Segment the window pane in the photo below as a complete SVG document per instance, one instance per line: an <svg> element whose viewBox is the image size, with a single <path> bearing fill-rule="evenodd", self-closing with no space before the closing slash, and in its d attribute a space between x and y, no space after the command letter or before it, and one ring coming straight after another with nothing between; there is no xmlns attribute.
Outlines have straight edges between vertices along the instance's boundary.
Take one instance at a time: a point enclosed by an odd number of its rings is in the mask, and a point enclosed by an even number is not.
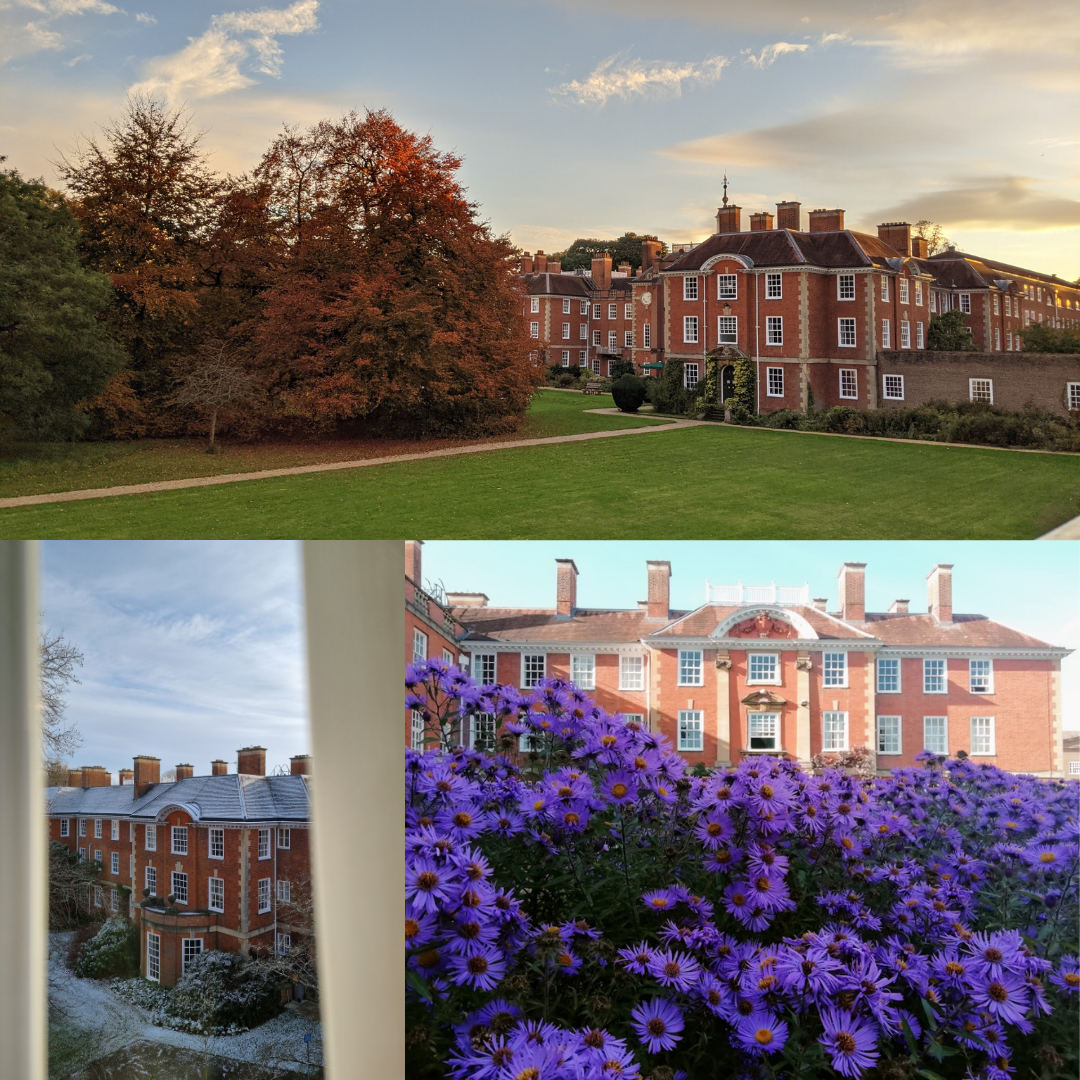
<svg viewBox="0 0 1080 1080"><path fill-rule="evenodd" d="M847 685L847 670L846 663L847 657L845 653L824 653L824 686L843 687Z"/></svg>

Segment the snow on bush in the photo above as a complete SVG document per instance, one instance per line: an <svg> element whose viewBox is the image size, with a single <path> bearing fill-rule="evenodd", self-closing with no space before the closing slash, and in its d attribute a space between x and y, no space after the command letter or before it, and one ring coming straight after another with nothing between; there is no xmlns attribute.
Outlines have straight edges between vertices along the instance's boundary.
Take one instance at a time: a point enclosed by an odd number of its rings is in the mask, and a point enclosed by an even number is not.
<svg viewBox="0 0 1080 1080"><path fill-rule="evenodd" d="M135 930L123 918L114 916L106 921L96 935L83 946L74 965L74 973L80 978L101 978L130 974L137 966L137 939Z"/></svg>

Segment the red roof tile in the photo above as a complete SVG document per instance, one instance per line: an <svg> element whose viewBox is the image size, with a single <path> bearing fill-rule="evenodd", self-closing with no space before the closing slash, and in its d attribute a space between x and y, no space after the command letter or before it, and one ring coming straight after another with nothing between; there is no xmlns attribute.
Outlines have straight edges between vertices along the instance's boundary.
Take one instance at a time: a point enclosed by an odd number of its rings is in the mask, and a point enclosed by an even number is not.
<svg viewBox="0 0 1080 1080"><path fill-rule="evenodd" d="M940 625L930 614L867 613L866 629L890 646L954 646L1038 648L1055 648L1047 643L999 624L980 615L954 614L952 625Z"/></svg>
<svg viewBox="0 0 1080 1080"><path fill-rule="evenodd" d="M646 611L579 610L571 617L558 617L553 609L486 608L455 608L454 613L470 631L470 640L487 639L510 642L529 641L633 642L647 636L665 624L666 620L648 619Z"/></svg>

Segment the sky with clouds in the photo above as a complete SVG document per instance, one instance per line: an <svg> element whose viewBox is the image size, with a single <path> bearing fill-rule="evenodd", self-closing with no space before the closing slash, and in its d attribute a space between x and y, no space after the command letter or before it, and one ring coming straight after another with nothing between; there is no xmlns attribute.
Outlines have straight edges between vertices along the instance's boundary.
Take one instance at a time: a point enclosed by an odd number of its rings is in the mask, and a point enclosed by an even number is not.
<svg viewBox="0 0 1080 1080"><path fill-rule="evenodd" d="M733 198L749 213L797 198L806 208L843 206L849 227L871 229L882 220L934 218L961 249L1070 278L1080 275L1079 67L1080 22L1074 0L1005 0L989 6L982 0L760 0L752 4L715 0L518 0L299 0L258 5L212 0L141 0L135 8L100 0L0 0L0 153L25 174L56 178L51 162L118 112L129 90L152 92L190 108L220 171L246 171L285 122L305 124L352 109L388 107L401 122L465 157L461 177L491 225L526 249L558 250L577 236L615 236L628 229L656 233L668 241L700 240L711 232L725 169Z"/></svg>
<svg viewBox="0 0 1080 1080"><path fill-rule="evenodd" d="M213 758L224 758L235 771L236 750L251 743L266 746L268 771L309 750L299 544L285 541L227 542L64 541L43 543L41 605L44 624L81 648L86 660L69 695L67 718L77 725L85 741L71 764L103 765L114 774L137 754L160 756L163 770L184 762L204 776ZM867 603L870 610L886 610L895 597L910 598L913 611L925 611L925 575L938 562L954 562L954 609L980 613L1056 645L1080 649L1080 545L1069 542L1039 544L1002 542L512 542L430 541L423 548L423 579L452 590L487 592L493 605L553 607L556 557L573 557L580 571L578 601L581 607L632 607L645 595L645 559L671 560L673 608L694 608L704 600L704 583L810 585L812 595L828 597L831 611L837 604L836 572L843 561L867 561ZM1080 653L1062 662L1067 728L1080 729Z"/></svg>

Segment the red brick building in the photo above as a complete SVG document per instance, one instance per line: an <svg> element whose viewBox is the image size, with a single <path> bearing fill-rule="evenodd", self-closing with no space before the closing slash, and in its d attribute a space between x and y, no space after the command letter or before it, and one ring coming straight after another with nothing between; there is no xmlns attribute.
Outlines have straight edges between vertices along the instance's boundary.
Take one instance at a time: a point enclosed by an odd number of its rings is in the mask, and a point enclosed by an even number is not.
<svg viewBox="0 0 1080 1080"><path fill-rule="evenodd" d="M805 763L815 754L864 746L875 754L879 770L911 764L924 749L949 755L961 750L1006 769L1047 776L1063 774L1060 662L1072 650L1051 646L979 615L953 613L951 566L939 565L929 573L927 612L913 612L904 598L882 614L865 611L865 564L846 563L839 573L839 611L830 612L804 588L707 586L706 602L692 612L669 609L670 563L647 563L647 599L631 610L585 610L577 607L577 570L572 560L557 560L556 601L552 608L534 610L491 608L483 594L447 594L447 601L466 634L458 643L477 680L526 687L542 676L568 678L594 695L598 704L663 733L692 764L727 765L757 753L785 754ZM490 737L482 726L463 741Z"/></svg>
<svg viewBox="0 0 1080 1080"><path fill-rule="evenodd" d="M135 756L133 770L120 769L118 785L111 785L111 774L100 766L70 771L67 786L52 790L48 808L50 839L63 844L83 858L99 861L102 870L89 898L92 908L133 919L140 935L140 972L146 977L172 987L192 958L213 948L236 953L253 949L287 952L303 929L277 917L279 904L292 905L295 893L310 888L308 756L292 757L290 776L265 776L265 748L247 747L238 752L237 773L228 774L226 761L212 761L210 775L195 776L192 765L177 765L175 782L161 783L159 758ZM145 889L159 906L141 906ZM171 896L174 912L165 906Z"/></svg>
<svg viewBox="0 0 1080 1080"><path fill-rule="evenodd" d="M810 210L805 231L799 202L777 203L776 213L751 213L748 232L743 229L741 206L728 205L727 195L717 213L717 232L701 243L659 259L659 243L644 241L642 272L619 281L622 319L587 326L573 315L578 294L582 320L587 298L614 285L601 260L594 260L591 278L556 274L548 263L546 273L534 273L534 262L526 256L521 267L530 292L530 328L552 362L575 362L576 334L597 335L644 371L644 364L681 361L684 384L691 387L703 378L710 357L721 360L721 400L732 393L732 361L741 355L756 361L758 411L818 408L841 405L862 409L917 404L906 391L904 373L888 367L896 351L925 350L930 316L960 308L982 354L1020 351L1020 330L1036 321L1060 330L1080 328L1080 287L1057 278L949 249L927 258L925 241L906 222L879 224L876 236L844 228L844 210ZM1080 375L1060 381L1055 372L1049 398L1080 410ZM967 398L994 403L994 380L981 370L966 381Z"/></svg>

